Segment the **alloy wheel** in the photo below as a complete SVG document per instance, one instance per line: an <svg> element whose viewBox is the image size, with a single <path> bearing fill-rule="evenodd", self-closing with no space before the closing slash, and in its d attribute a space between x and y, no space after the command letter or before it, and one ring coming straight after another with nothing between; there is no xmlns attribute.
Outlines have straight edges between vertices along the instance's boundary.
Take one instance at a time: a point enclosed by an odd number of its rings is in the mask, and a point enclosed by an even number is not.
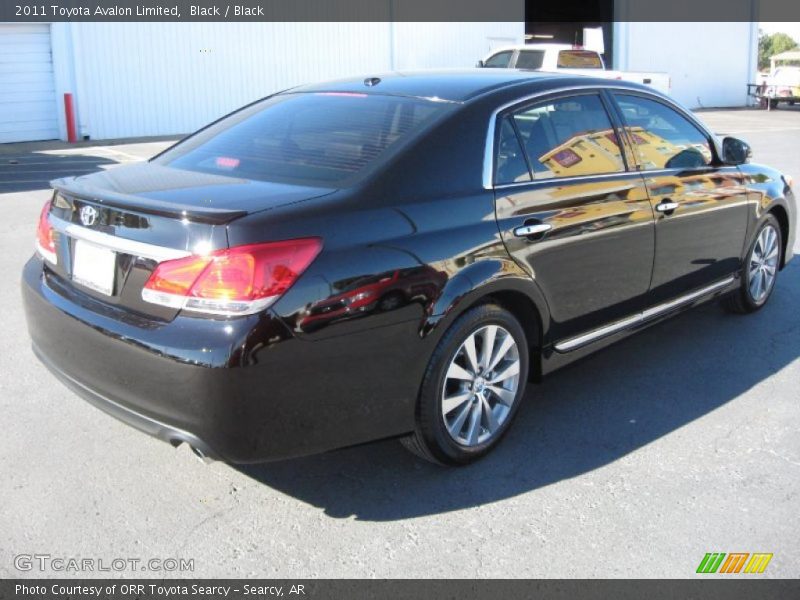
<svg viewBox="0 0 800 600"><path fill-rule="evenodd" d="M485 443L497 434L509 416L520 385L520 361L517 343L509 331L498 325L490 325L479 328L469 335L452 358L445 376L442 392L441 411L445 426L450 436L456 443L470 447Z"/></svg>
<svg viewBox="0 0 800 600"><path fill-rule="evenodd" d="M748 271L748 290L753 301L760 305L767 298L774 284L778 267L779 254L778 241L778 233L772 225L767 225L761 231L751 253Z"/></svg>

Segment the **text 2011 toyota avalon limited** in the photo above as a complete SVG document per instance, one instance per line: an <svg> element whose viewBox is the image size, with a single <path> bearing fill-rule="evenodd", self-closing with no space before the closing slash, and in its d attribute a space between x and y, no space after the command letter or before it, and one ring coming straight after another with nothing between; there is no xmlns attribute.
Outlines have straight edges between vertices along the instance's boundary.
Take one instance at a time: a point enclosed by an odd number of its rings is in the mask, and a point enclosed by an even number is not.
<svg viewBox="0 0 800 600"><path fill-rule="evenodd" d="M246 107L191 136L146 163L58 181L38 223L37 252L24 268L24 302L35 353L72 389L121 420L172 443L188 442L200 454L233 462L252 462L312 453L397 435L424 458L447 464L465 464L489 452L509 429L527 382L678 311L715 297L740 314L755 311L767 302L794 245L796 208L790 180L772 169L748 163L749 147L733 137L719 141L692 115L657 93L634 84L547 74L480 70L392 75L309 86L280 93Z"/></svg>

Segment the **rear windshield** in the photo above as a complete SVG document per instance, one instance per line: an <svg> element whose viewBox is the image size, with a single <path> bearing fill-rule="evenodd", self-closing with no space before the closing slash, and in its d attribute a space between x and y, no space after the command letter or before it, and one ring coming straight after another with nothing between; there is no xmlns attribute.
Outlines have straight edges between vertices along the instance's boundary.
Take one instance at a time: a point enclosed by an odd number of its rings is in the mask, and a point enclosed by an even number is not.
<svg viewBox="0 0 800 600"><path fill-rule="evenodd" d="M414 98L354 93L322 92L278 95L241 110L191 137L155 159L157 163L186 170L225 175L247 179L307 184L338 184L362 175L419 131L445 109L449 104Z"/></svg>
<svg viewBox="0 0 800 600"><path fill-rule="evenodd" d="M593 51L581 50L561 50L558 55L558 60L557 64L558 68L602 69L603 65L599 54Z"/></svg>

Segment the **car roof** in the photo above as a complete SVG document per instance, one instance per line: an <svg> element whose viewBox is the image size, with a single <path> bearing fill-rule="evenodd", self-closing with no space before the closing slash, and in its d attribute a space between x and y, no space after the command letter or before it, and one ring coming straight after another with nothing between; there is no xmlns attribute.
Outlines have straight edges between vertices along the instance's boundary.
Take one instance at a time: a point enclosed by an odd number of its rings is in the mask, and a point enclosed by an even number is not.
<svg viewBox="0 0 800 600"><path fill-rule="evenodd" d="M303 86L287 90L288 93L307 92L339 92L394 95L398 95L454 102L464 102L487 93L526 83L537 82L543 84L547 82L557 82L556 87L575 77L554 73L505 69L472 68L468 69L432 70L369 74L361 77L344 79ZM581 83L587 84L593 82L600 84L608 80L581 77Z"/></svg>
<svg viewBox="0 0 800 600"><path fill-rule="evenodd" d="M507 45L493 49L490 54L495 54L502 51L525 50L583 50L583 48L577 47L569 44L545 42L543 43L523 43Z"/></svg>

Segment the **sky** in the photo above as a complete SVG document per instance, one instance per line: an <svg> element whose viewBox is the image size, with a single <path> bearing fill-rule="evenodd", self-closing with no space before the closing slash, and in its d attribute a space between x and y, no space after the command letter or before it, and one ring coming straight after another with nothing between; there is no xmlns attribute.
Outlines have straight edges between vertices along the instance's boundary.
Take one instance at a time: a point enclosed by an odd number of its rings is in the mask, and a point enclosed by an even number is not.
<svg viewBox="0 0 800 600"><path fill-rule="evenodd" d="M800 22L759 22L759 28L770 34L779 32L783 32L788 34L796 41L800 44Z"/></svg>

